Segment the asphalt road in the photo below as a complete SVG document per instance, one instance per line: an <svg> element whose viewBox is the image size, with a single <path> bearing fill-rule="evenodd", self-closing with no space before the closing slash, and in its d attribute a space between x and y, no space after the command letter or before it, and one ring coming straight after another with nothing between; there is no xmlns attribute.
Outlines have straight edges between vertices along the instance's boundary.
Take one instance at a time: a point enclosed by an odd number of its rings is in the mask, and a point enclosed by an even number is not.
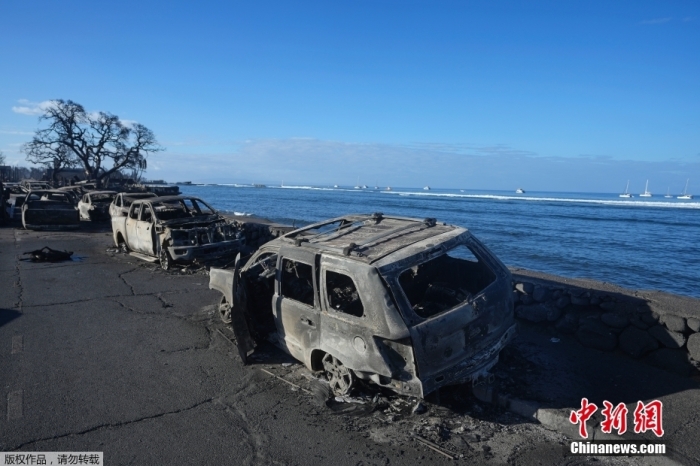
<svg viewBox="0 0 700 466"><path fill-rule="evenodd" d="M265 373L262 368L310 390L310 375L302 366L273 349L261 351L255 364L242 367L231 341L231 330L220 324L215 313L220 294L208 289L207 274L166 273L154 265L109 249L113 244L109 230L66 232L34 232L0 226L0 451L103 451L106 464L300 464L366 465L450 463L449 459L415 441L414 434L438 442L466 464L584 464L591 459L565 456L566 437L516 416L476 402L467 387L451 388L451 403L427 402L427 413L410 414L411 401L388 399L396 409L368 410L359 405L338 403L335 412L312 396ZM45 246L73 251L75 260L59 263L24 262L22 253ZM596 464L637 464L638 459L602 458Z"/></svg>

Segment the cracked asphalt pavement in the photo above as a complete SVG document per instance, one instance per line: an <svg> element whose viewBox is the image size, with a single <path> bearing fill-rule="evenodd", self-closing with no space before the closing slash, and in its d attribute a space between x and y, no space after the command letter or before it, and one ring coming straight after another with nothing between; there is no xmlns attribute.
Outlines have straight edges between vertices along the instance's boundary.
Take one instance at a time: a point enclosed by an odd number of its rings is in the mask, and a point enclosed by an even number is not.
<svg viewBox="0 0 700 466"><path fill-rule="evenodd" d="M208 289L208 275L164 272L154 265L114 251L109 229L58 233L33 232L4 227L0 232L0 451L103 451L106 464L434 464L450 460L412 439L415 434L443 440L465 464L583 464L589 459L563 456L566 439L560 434L479 403L464 388L464 403L458 410L427 402L427 413L390 416L382 412L338 413L317 404L309 394L264 373L262 367L299 385L309 382L311 373L274 349L262 354L257 364L243 367L228 336L232 332L220 323L215 311L220 295ZM22 252L48 247L75 252L73 262L37 263L22 260ZM628 460L608 458L597 463L618 464Z"/></svg>

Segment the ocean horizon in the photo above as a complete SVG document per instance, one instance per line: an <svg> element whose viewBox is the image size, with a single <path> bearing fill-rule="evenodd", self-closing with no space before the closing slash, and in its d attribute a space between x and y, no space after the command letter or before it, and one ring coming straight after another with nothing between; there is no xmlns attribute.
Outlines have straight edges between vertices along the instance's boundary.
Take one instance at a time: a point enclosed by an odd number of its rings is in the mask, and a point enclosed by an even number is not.
<svg viewBox="0 0 700 466"><path fill-rule="evenodd" d="M422 218L429 217L468 228L507 265L572 278L587 278L615 284L626 288L656 290L700 298L700 266L700 199L684 200L656 195L650 198L620 198L618 193L590 193L527 191L523 194L502 190L432 189L392 187L391 192L384 189L356 189L352 186L296 185L257 187L251 184L213 184L181 185L182 194L199 196L221 212L242 215L253 215L297 227L345 214L380 212L387 214Z"/></svg>

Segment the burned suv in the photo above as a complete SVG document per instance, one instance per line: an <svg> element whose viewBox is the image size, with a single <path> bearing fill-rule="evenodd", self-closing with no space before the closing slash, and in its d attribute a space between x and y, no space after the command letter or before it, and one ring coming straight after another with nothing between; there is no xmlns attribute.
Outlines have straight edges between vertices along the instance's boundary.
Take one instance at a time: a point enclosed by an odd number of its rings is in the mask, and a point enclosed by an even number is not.
<svg viewBox="0 0 700 466"><path fill-rule="evenodd" d="M301 228L265 244L243 264L239 256L233 269L210 269L210 288L223 292L219 308L222 320L232 325L243 363L261 339L270 340L312 370L325 372L334 394L348 395L356 378L370 381L400 394L422 397L442 386L480 380L498 360L499 353L515 333L511 279L508 269L466 229L428 219L422 220L373 214L344 216Z"/></svg>

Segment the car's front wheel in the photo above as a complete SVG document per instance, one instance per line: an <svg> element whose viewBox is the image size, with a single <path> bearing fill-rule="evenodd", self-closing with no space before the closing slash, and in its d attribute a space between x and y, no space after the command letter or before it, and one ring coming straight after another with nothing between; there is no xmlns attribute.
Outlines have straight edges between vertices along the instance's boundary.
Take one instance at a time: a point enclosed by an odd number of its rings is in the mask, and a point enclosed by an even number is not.
<svg viewBox="0 0 700 466"><path fill-rule="evenodd" d="M231 314L232 310L232 306L227 300L225 296L222 296L219 305L219 313L221 320L224 324L231 324L232 320Z"/></svg>
<svg viewBox="0 0 700 466"><path fill-rule="evenodd" d="M162 269L165 270L169 270L173 267L173 262L171 257L166 247L164 245L161 249L159 257L160 264Z"/></svg>

